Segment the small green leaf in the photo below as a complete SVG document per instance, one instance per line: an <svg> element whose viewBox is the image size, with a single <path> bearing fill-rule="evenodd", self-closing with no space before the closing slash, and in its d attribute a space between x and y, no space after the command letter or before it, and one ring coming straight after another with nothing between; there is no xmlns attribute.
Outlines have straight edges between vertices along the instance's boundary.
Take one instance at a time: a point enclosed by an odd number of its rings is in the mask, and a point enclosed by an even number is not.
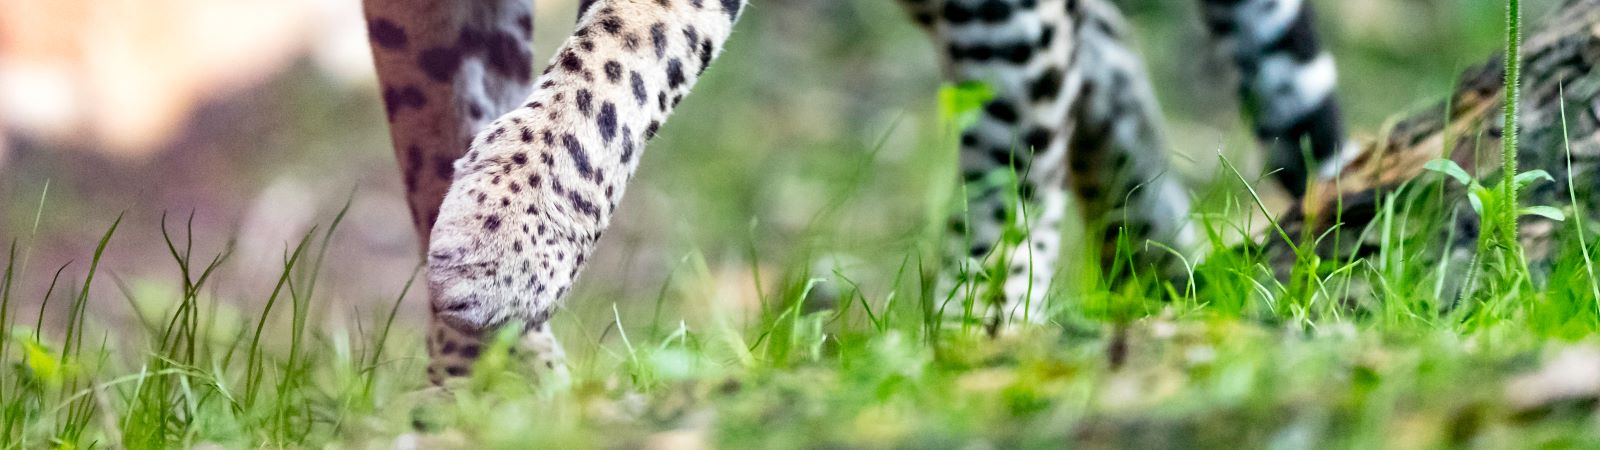
<svg viewBox="0 0 1600 450"><path fill-rule="evenodd" d="M1470 192L1467 197L1473 209L1480 217L1484 215L1486 199L1493 199L1495 194L1487 188L1478 184L1474 183L1470 185Z"/></svg>
<svg viewBox="0 0 1600 450"><path fill-rule="evenodd" d="M976 113L995 96L993 89L981 82L973 81L951 84L947 84L941 87L939 93L939 104L941 116L955 124L958 129L964 129L972 125L976 120Z"/></svg>
<svg viewBox="0 0 1600 450"><path fill-rule="evenodd" d="M1555 180L1549 173L1543 170L1532 170L1518 174L1515 178L1518 188L1524 188L1540 180L1544 180L1554 182Z"/></svg>
<svg viewBox="0 0 1600 450"><path fill-rule="evenodd" d="M1448 176L1465 185L1470 185L1473 181L1471 176L1459 165L1454 161L1447 159L1438 159L1427 162L1424 166L1424 169L1441 173Z"/></svg>
<svg viewBox="0 0 1600 450"><path fill-rule="evenodd" d="M25 357L24 361L30 372L36 377L53 385L59 385L63 380L63 372L62 363L47 349L35 340L30 339L22 342Z"/></svg>
<svg viewBox="0 0 1600 450"><path fill-rule="evenodd" d="M1519 216L1527 216L1531 215L1543 217L1556 221L1565 221L1565 214L1560 210L1554 207L1548 206L1529 206L1519 210Z"/></svg>

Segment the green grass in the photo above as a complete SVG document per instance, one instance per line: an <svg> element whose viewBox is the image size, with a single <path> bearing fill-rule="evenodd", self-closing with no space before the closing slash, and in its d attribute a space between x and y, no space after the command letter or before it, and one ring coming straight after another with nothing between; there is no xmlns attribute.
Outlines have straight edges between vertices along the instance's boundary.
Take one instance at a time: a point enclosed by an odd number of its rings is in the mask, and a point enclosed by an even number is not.
<svg viewBox="0 0 1600 450"><path fill-rule="evenodd" d="M409 442L424 448L624 447L702 442L721 447L999 447L1206 448L1585 448L1600 444L1594 408L1600 389L1551 390L1563 381L1585 383L1570 361L1600 365L1594 336L1600 328L1591 253L1581 220L1564 225L1546 275L1517 289L1456 292L1463 270L1437 239L1454 222L1438 194L1440 183L1425 179L1386 195L1371 227L1320 237L1377 242L1369 257L1320 256L1303 247L1283 280L1273 277L1273 262L1254 246L1231 246L1255 227L1232 219L1263 207L1246 177L1223 162L1236 184L1201 196L1211 207L1196 219L1214 243L1206 260L1192 263L1195 285L1173 286L1146 276L1133 286L1105 286L1094 273L1061 275L1080 287L1053 293L1052 323L991 338L979 327L949 327L929 306L953 293L933 291L923 275L937 263L924 256L936 233L905 248L896 265L826 271L803 265L780 267L778 279L754 279L761 305L752 319L714 305L698 316L674 316L705 300L710 271L703 257L691 252L647 308L625 308L592 296L572 299L580 307L558 316L558 331L575 349L571 380L535 380L499 347L490 348L473 378L452 384L448 394L427 385L417 327L396 325L398 302L413 285L396 286L394 305L341 322L319 314L317 284L344 211L285 249L277 282L259 298L260 311L240 311L211 284L230 256L229 246L207 257L195 251L192 227L163 227L177 291L159 296L95 274L121 220L108 225L82 281L60 278L41 300L71 302L63 333L44 333L40 324L16 324L12 286L28 274L24 246L12 244L0 288L0 352L7 364L0 372L0 440L5 448L159 448L179 446L383 448ZM121 291L140 316L136 328L114 331L88 302L91 288ZM599 330L573 326L597 309L611 325ZM1532 281L1528 264L1498 269ZM832 303L807 304L825 290ZM1525 378L1554 364L1544 378ZM765 261L752 245L750 261Z"/></svg>
<svg viewBox="0 0 1600 450"><path fill-rule="evenodd" d="M490 351L472 379L453 385L449 395L427 387L419 335L395 324L393 307L344 324L313 316L318 273L340 217L285 250L281 276L255 314L229 310L208 285L229 254L198 259L186 232L166 233L179 291L177 298L151 299L119 286L143 310L139 329L110 333L85 302L90 289L107 288L92 266L117 230L110 224L84 280L63 280L46 299L74 301L64 334L40 334L37 326L4 321L6 369L0 371L0 439L7 448L156 448L214 443L229 447L380 447L411 440L442 447L627 446L703 441L727 448L840 446L963 447L981 442L1006 447L1266 447L1307 448L1587 447L1600 444L1600 429L1593 427L1596 390L1528 403L1538 392L1513 383L1568 348L1581 347L1600 329L1583 244L1572 228L1545 286L1451 310L1440 307L1450 298L1433 289L1439 271L1409 259L1439 252L1420 237L1431 225L1400 225L1428 215L1401 213L1410 198L1435 198L1401 191L1374 228L1393 241L1371 258L1358 260L1304 258L1293 276L1304 284L1276 284L1257 255L1231 247L1195 267L1205 281L1194 294L1171 288L1166 296L1147 296L1125 289L1058 296L1054 323L992 339L978 330L945 327L923 309L933 295L915 275L920 260L911 253L888 285L857 288L839 273L802 275L769 285L760 318L743 323L731 316L683 318L610 309L613 328L561 334L598 342L595 352L575 354L570 383L533 380L499 349ZM691 302L704 264L692 264L661 296L664 303ZM16 317L11 292L21 258L13 245L0 292L6 318ZM832 285L838 298L834 309L801 308L807 292ZM1357 284L1373 286L1352 304L1335 301Z"/></svg>

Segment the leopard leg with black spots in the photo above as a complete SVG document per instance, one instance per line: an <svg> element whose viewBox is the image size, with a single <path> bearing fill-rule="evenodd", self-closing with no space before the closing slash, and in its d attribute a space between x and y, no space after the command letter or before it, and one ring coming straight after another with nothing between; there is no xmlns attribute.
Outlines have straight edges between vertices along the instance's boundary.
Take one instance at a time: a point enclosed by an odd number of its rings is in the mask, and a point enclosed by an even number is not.
<svg viewBox="0 0 1600 450"><path fill-rule="evenodd" d="M1304 196L1308 183L1320 177L1333 176L1358 150L1347 138L1335 94L1337 75L1333 57L1323 49L1316 33L1311 6L1307 0L1201 0L1202 14L1216 44L1231 56L1240 73L1240 94L1244 108L1254 123L1257 137L1268 154L1267 163L1282 186L1296 198Z"/></svg>
<svg viewBox="0 0 1600 450"><path fill-rule="evenodd" d="M430 294L437 324L478 337L504 327L516 327L528 334L522 341L532 351L559 354L559 347L548 331L548 318L569 291L619 203L646 144L722 48L744 4L743 0L600 0L587 7L573 35L557 51L550 65L534 84L538 87L520 106L494 120L474 137L467 155L457 162L456 177L445 197L431 235L427 259ZM438 361L471 360L457 355L440 355Z"/></svg>
<svg viewBox="0 0 1600 450"><path fill-rule="evenodd" d="M901 0L912 18L925 26L942 52L946 79L953 82L982 82L994 93L972 127L961 133L959 164L964 186L964 201L951 218L942 293L948 295L934 305L935 311L950 317L980 319L991 332L1006 324L1047 320L1046 300L1060 251L1059 228L1065 214L1065 156L1071 127L1066 115L1082 81L1071 65L1074 37L1065 0Z"/></svg>
<svg viewBox="0 0 1600 450"><path fill-rule="evenodd" d="M457 161L467 152L471 140L487 123L521 104L533 90L531 41L533 12L526 0L443 1L439 0L365 0L364 5L370 41L396 155L421 248L426 249L445 194L455 178ZM431 323L427 343L433 362L428 371L435 383L450 375L464 375L483 346L479 333L473 329L455 328L436 318Z"/></svg>
<svg viewBox="0 0 1600 450"><path fill-rule="evenodd" d="M977 125L962 134L961 167L968 197L965 209L951 220L953 274L946 276L946 285L956 286L952 299L976 299L951 311L952 301L942 305L945 315L966 316L975 313L995 323L1022 318L1037 322L1045 318L1044 296L1055 273L1066 188L1079 196L1085 217L1112 227L1108 243L1125 233L1140 251L1130 257L1136 262L1154 262L1169 279L1182 275L1181 257L1192 249L1195 237L1188 219L1189 199L1177 177L1169 174L1159 109L1140 60L1127 45L1121 17L1111 5L1098 1L1041 2L900 0L909 15L946 47L951 81L982 81L995 88L996 97L983 110ZM1107 272L1111 270L1119 251L1113 244L1098 249Z"/></svg>
<svg viewBox="0 0 1600 450"><path fill-rule="evenodd" d="M1114 6L1102 0L1079 0L1073 19L1077 24L1077 64L1084 78L1084 86L1070 118L1076 125L1068 156L1072 189L1078 196L1086 222L1103 237L1098 253L1102 272L1108 282L1122 283L1149 267L1155 276L1172 281L1187 279L1184 261L1191 260L1197 237L1190 218L1190 199L1178 175L1171 173L1161 111L1140 56L1131 46L1128 25Z"/></svg>

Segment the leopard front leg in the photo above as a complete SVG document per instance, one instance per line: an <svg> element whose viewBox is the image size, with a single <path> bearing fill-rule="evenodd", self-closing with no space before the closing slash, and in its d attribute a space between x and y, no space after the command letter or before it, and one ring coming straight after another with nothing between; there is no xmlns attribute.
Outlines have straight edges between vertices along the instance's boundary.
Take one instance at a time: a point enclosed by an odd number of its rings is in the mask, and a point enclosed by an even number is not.
<svg viewBox="0 0 1600 450"><path fill-rule="evenodd" d="M531 45L533 12L527 0L365 0L364 7L370 40L395 152L420 246L426 251L434 224L440 214L440 205L456 176L456 163L468 150L470 141L488 122L522 104L534 88ZM471 329L454 329L434 319L428 333L428 349L433 361L428 374L436 383L449 375L462 375L484 346L480 335Z"/></svg>
<svg viewBox="0 0 1600 450"><path fill-rule="evenodd" d="M1075 41L1066 0L901 0L912 17L925 26L944 55L945 77L952 82L982 82L995 94L983 108L976 123L960 135L960 168L965 197L950 219L945 273L934 309L947 317L979 318L992 331L1008 323L1046 321L1046 300L1060 251L1059 227L1065 214L1065 158L1071 127L1066 115L1082 83L1071 62Z"/></svg>
<svg viewBox="0 0 1600 450"><path fill-rule="evenodd" d="M478 133L465 157L457 163L456 178L442 204L427 253L429 287L436 322L467 337L481 337L505 326L518 327L528 333L547 333L549 316L570 290L592 248L606 228L636 167L645 144L722 48L744 4L743 0L601 0L588 7L574 34L561 47L536 83L538 89L519 107L502 116ZM465 374L471 358L437 352L435 365L448 374ZM530 339L559 350L547 334Z"/></svg>
<svg viewBox="0 0 1600 450"><path fill-rule="evenodd" d="M1106 0L1078 0L1076 14L1078 46L1075 60L1083 76L1084 87L1069 119L1076 127L1069 157L1069 179L1090 230L1102 238L1097 249L1103 277L1115 289L1146 272L1169 281L1180 281L1188 277L1185 262L1193 262L1197 236L1190 218L1190 198L1177 173L1172 173L1167 155L1170 147L1163 130L1163 116L1140 56L1131 46L1127 24L1117 9Z"/></svg>

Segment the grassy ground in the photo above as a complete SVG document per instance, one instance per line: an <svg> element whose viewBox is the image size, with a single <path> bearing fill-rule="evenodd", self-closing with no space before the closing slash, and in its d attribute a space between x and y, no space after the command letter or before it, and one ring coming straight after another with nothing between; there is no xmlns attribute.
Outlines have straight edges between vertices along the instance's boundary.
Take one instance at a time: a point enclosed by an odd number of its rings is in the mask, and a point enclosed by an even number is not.
<svg viewBox="0 0 1600 450"><path fill-rule="evenodd" d="M171 265L184 281L176 303L139 305L144 327L130 337L94 326L86 291L111 284L103 279L59 280L57 299L74 302L64 335L40 335L31 324L5 320L7 368L0 372L0 436L14 448L157 448L178 445L304 447L523 448L531 443L552 446L886 447L1059 446L1122 448L1201 447L1346 448L1587 448L1600 443L1594 408L1599 395L1600 351L1589 338L1599 323L1593 297L1566 291L1571 283L1593 284L1568 261L1548 288L1475 298L1471 304L1442 313L1427 289L1380 290L1351 307L1318 292L1339 290L1352 272L1380 284L1389 275L1380 268L1331 271L1338 263L1303 265L1320 289L1302 290L1266 282L1235 293L1225 282L1190 295L1145 297L1097 290L1082 296L1060 296L1054 324L1015 331L996 339L928 317L922 307L933 299L912 276L863 293L838 276L814 274L767 280L756 317L743 318L723 307L688 320L612 310L612 326L584 331L563 320L560 333L579 343L569 377L530 378L502 348L490 349L476 376L453 385L451 396L427 387L416 327L395 326L393 310L371 311L348 327L326 326L313 314L318 270L331 232L314 232L286 254L282 276L261 311L239 311L206 295L216 257L195 255L174 226ZM662 291L661 303L704 299L704 265L692 260ZM1198 272L1260 273L1264 265L1219 257ZM799 300L818 289L836 289L837 307L818 310ZM1401 270L1403 285L1432 286L1434 269ZM4 286L17 274L14 253ZM17 315L8 297L5 314Z"/></svg>
<svg viewBox="0 0 1600 450"><path fill-rule="evenodd" d="M489 351L477 374L445 395L426 386L415 284L399 283L362 295L350 295L329 272L372 263L340 254L340 242L364 237L357 215L333 212L281 250L275 267L247 267L268 282L258 288L229 286L235 248L176 214L159 221L85 212L88 198L30 195L6 208L8 250L0 297L0 448L170 447L523 448L529 446L970 447L1579 448L1600 446L1600 305L1592 269L1594 225L1568 206L1548 266L1520 266L1503 242L1484 241L1476 269L1445 257L1448 209L1430 202L1437 182L1420 183L1394 196L1370 231L1375 254L1362 260L1304 254L1280 283L1264 256L1227 245L1266 227L1247 218L1263 206L1247 187L1257 176L1222 165L1216 147L1248 149L1247 137L1215 134L1180 140L1204 208L1196 218L1217 243L1193 270L1195 284L1102 285L1091 269L1074 269L1053 297L1051 323L988 339L979 329L948 325L924 312L947 294L927 288L948 182L953 153L916 153L925 148L954 149L934 113L933 83L903 67L932 72L931 58L907 64L884 55L926 52L913 29L868 26L895 17L890 2L800 2L752 8L740 36L652 149L616 231L555 324L573 358L570 377L534 379L500 348ZM1476 61L1502 38L1498 0L1464 6L1409 2L1405 8L1440 8L1428 30L1362 42L1335 27L1355 123L1368 127L1418 98L1413 91L1443 92L1457 67ZM1184 73L1173 62L1171 2L1129 2L1143 19L1158 74ZM37 237L69 222L98 229L69 267L34 254ZM1181 131L1204 128L1186 117L1217 115L1179 79L1160 82ZM165 257L137 259L138 270L105 271L100 265L128 246L165 250ZM828 34L780 18L801 13L832 18ZM634 260L648 260L648 277L630 277ZM1491 218L1516 210L1488 200ZM641 239L676 242L665 246L619 245ZM1435 52L1440 35L1465 42Z"/></svg>

